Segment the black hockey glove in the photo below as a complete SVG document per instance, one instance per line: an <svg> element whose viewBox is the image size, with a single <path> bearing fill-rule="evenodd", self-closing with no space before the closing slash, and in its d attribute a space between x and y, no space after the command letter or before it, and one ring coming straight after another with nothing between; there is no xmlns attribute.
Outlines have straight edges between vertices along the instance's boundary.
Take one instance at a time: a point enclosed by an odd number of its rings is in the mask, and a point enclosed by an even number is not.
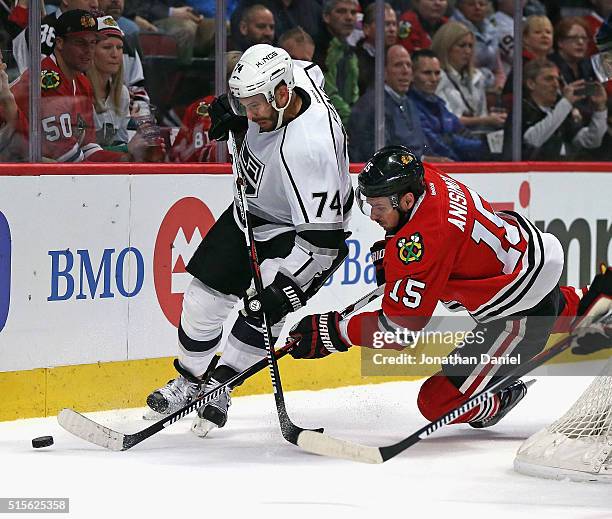
<svg viewBox="0 0 612 519"><path fill-rule="evenodd" d="M223 94L214 99L209 108L208 112L211 119L211 126L208 132L209 138L219 141L227 141L229 138L229 132L243 132L247 130L248 125L248 121L246 117L234 114L229 104L227 94Z"/></svg>
<svg viewBox="0 0 612 519"><path fill-rule="evenodd" d="M385 253L385 246L388 240L384 239L376 242L370 247L370 254L371 252L370 260L375 268L376 281L378 286L385 284L385 274L383 265L383 261Z"/></svg>
<svg viewBox="0 0 612 519"><path fill-rule="evenodd" d="M346 351L352 346L343 339L339 329L339 313L334 311L323 314L316 314L304 317L298 324L293 327L289 334L291 339L298 341L290 353L295 359L313 359L325 357L332 353Z"/></svg>
<svg viewBox="0 0 612 519"><path fill-rule="evenodd" d="M264 318L262 314L264 310L271 326L276 324L288 314L297 310L306 304L306 297L303 291L288 277L280 272L278 272L274 280L269 286L265 288L261 296L254 296L245 298L244 305L244 311L247 316L260 320Z"/></svg>
<svg viewBox="0 0 612 519"><path fill-rule="evenodd" d="M607 348L612 348L612 268L602 266L602 272L595 277L587 292L580 302L578 309L578 315L573 333L575 337L573 341L572 353L582 355L592 353Z"/></svg>

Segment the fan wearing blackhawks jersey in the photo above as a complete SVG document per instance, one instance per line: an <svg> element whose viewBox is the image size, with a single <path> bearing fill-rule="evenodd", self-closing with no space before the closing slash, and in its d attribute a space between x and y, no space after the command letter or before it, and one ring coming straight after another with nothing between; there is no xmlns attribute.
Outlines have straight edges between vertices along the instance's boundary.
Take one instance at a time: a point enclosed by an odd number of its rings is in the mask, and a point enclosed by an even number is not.
<svg viewBox="0 0 612 519"><path fill-rule="evenodd" d="M419 410L430 421L460 405L472 395L495 382L516 365L494 361L503 357L525 361L542 351L551 331L567 331L570 320L558 318L577 315L583 291L557 285L563 269L563 252L560 243L553 235L541 232L527 219L511 211L494 212L489 202L469 187L422 162L404 146L390 146L376 152L359 175L356 199L362 211L387 231L387 239L373 247L374 257L383 264L378 278L386 282L381 311L362 313L340 322L338 312L306 316L289 333L298 342L291 353L296 358L318 358L359 345L374 348L375 333L390 332L394 340L384 347L400 349L411 345L402 341L412 335L403 331L419 331L428 323L439 300L452 310L465 309L477 323L472 335L482 340L463 343L448 356L460 360L443 364L441 372L425 381L418 396ZM456 419L478 428L494 425L525 396L527 387L519 380L493 398ZM475 363L460 361L474 358L488 360ZM612 272L607 273L608 291Z"/></svg>
<svg viewBox="0 0 612 519"><path fill-rule="evenodd" d="M234 186L234 201L210 229L187 265L187 271L195 277L185 293L178 335L178 359L174 364L180 376L149 395L147 403L154 412L169 414L190 403L203 391L209 391L266 356L262 325L262 313L252 309L263 308L276 336L280 333L285 316L303 306L322 284L322 280L342 261L347 251L345 236L354 195L348 173L347 137L338 115L323 90L323 74L315 64L292 60L285 50L264 44L249 47L236 64L228 81L229 93L214 100L208 110L211 119L210 138L227 141L230 132L244 135L238 157L233 158L247 178L246 195L265 290L258 297L249 292L252 282L243 229L237 208L237 190ZM213 428L225 426L230 399L228 391L200 408L192 429L197 435L204 436ZM240 298L245 298L245 310L240 313L230 333L217 366L209 377L204 376L215 353L220 347L224 322Z"/></svg>
<svg viewBox="0 0 612 519"><path fill-rule="evenodd" d="M59 162L104 161L123 161L132 159L129 154L103 150L96 142L96 136L93 118L93 92L91 84L84 73L92 64L94 49L99 38L96 19L86 10L71 10L61 15L56 22L56 37L53 54L43 59L41 63L41 95L42 153L44 157ZM12 91L20 111L29 121L29 70L26 70L12 86Z"/></svg>

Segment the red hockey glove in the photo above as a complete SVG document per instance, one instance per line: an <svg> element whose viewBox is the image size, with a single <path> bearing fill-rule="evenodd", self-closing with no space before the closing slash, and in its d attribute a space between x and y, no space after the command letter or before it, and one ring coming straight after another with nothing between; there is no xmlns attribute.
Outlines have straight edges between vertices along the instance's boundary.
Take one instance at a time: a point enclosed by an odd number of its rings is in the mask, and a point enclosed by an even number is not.
<svg viewBox="0 0 612 519"><path fill-rule="evenodd" d="M325 314L316 314L304 317L298 324L293 327L289 334L290 338L298 341L290 353L295 359L310 359L321 358L336 352L346 352L351 346L351 344L346 343L342 337L339 328L339 318L340 316L338 312L329 312Z"/></svg>

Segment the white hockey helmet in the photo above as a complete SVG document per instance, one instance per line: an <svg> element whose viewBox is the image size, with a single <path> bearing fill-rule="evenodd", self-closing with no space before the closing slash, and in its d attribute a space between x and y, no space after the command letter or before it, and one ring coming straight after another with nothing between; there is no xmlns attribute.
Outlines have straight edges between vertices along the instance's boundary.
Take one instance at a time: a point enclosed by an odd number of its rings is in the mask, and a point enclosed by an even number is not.
<svg viewBox="0 0 612 519"><path fill-rule="evenodd" d="M245 98L263 94L266 100L279 114L277 129L282 123L282 116L284 111L290 103L294 86L293 65L292 59L284 49L265 44L257 44L247 49L235 66L228 81L230 106L237 115L245 115L245 110L238 100ZM277 106L275 96L275 89L281 82L285 83L289 91L289 99L283 108Z"/></svg>

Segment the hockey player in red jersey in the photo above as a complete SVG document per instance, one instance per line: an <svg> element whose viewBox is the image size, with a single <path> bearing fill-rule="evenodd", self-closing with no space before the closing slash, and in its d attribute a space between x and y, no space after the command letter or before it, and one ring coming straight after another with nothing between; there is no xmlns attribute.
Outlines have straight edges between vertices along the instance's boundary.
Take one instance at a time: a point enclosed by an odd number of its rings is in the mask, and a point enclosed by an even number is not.
<svg viewBox="0 0 612 519"><path fill-rule="evenodd" d="M432 420L460 405L476 392L490 385L515 366L510 362L494 362L502 357L524 362L541 351L552 331L562 331L559 322L567 329L570 319L558 318L576 315L583 291L557 285L564 265L561 244L553 235L541 232L527 219L511 211L495 213L489 203L469 187L420 162L418 158L403 146L391 146L379 150L365 166L359 177L358 200L363 212L385 229L387 237L384 247L383 269L386 286L381 311L360 313L348 320L340 321L338 312L306 316L295 326L289 335L299 340L291 354L296 358L319 358L334 352L345 351L353 345L373 347L375 332L392 332L391 337L410 337L402 330L419 331L428 323L439 301L452 310L465 309L477 323L473 335L483 339L459 345L448 357L478 359L485 353L491 361L473 364L453 363L443 364L442 371L426 380L419 391L418 406L424 416ZM488 401L456 419L454 423L467 422L476 428L494 425L525 396L527 388L520 379ZM410 345L395 341L385 347L400 349ZM376 258L382 255L373 251Z"/></svg>

